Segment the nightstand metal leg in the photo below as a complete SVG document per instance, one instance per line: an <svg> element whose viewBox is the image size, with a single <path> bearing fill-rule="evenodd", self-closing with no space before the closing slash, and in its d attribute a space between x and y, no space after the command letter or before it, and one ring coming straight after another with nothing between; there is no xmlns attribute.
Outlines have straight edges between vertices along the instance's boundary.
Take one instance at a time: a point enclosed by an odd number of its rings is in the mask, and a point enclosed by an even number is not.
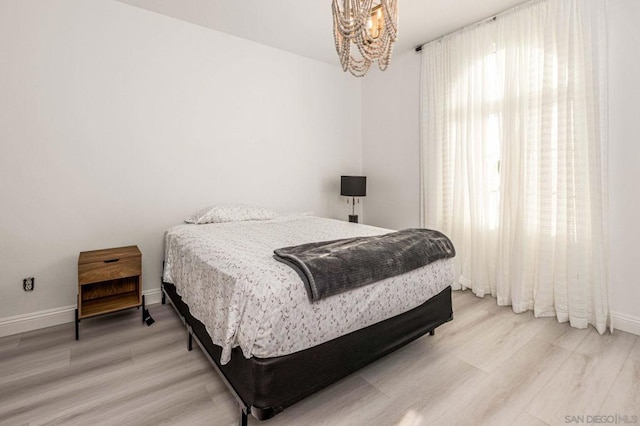
<svg viewBox="0 0 640 426"><path fill-rule="evenodd" d="M193 337L191 332L189 332L188 335L188 351L192 351L193 347Z"/></svg>
<svg viewBox="0 0 640 426"><path fill-rule="evenodd" d="M142 322L144 325L145 321L145 297L146 296L142 295Z"/></svg>
<svg viewBox="0 0 640 426"><path fill-rule="evenodd" d="M79 321L78 317L79 315L77 307L75 310L75 339L78 340L79 340Z"/></svg>

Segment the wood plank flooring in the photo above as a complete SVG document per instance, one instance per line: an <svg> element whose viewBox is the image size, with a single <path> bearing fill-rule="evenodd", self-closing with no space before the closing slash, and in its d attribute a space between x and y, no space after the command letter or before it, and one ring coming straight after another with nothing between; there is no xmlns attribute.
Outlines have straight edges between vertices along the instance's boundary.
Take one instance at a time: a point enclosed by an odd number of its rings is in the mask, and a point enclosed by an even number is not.
<svg viewBox="0 0 640 426"><path fill-rule="evenodd" d="M508 308L498 307L492 298L479 299L468 292L454 292L454 320L437 329L435 337L426 336L284 411L273 419L262 423L251 417L248 424L269 426L292 425L537 425L590 424L588 416L625 416L640 426L640 337L622 332L600 336L593 329L577 330L548 318L535 319L531 313L515 314ZM190 353L186 349L187 339L184 327L169 304L149 306L156 323L149 327L140 323L139 311L133 310L82 321L80 341L75 341L73 323L0 339L0 425L236 425L238 420L237 404L197 346Z"/></svg>

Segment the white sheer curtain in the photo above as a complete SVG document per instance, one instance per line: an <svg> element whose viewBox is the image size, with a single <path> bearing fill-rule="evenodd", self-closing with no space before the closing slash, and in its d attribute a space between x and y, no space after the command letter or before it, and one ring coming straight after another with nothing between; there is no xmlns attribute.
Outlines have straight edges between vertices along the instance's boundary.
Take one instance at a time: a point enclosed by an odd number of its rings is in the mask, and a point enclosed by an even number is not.
<svg viewBox="0 0 640 426"><path fill-rule="evenodd" d="M580 329L591 323L601 334L609 324L608 283L606 92L606 23L604 0L546 0L527 3L490 21L460 31L424 46L422 52L422 225L441 230L450 236L457 249L458 288L470 288L477 296L494 295L499 305L512 305L515 313L533 309L536 316L554 316Z"/></svg>

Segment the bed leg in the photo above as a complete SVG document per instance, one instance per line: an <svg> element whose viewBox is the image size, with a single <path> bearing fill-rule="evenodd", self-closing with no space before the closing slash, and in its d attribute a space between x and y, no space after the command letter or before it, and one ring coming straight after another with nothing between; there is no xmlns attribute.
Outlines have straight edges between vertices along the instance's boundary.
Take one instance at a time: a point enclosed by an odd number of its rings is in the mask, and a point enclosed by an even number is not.
<svg viewBox="0 0 640 426"><path fill-rule="evenodd" d="M435 330L432 330L429 332L430 336L434 336L435 334Z"/></svg>
<svg viewBox="0 0 640 426"><path fill-rule="evenodd" d="M240 409L240 426L247 426L248 424L248 416L244 409L241 406Z"/></svg>
<svg viewBox="0 0 640 426"><path fill-rule="evenodd" d="M163 261L162 264L162 274L160 278L161 278L161 287L162 297L161 301L162 305L165 305L166 303L166 295L164 287L164 277L165 261Z"/></svg>
<svg viewBox="0 0 640 426"><path fill-rule="evenodd" d="M188 334L188 351L192 351L193 347L193 337L190 331Z"/></svg>

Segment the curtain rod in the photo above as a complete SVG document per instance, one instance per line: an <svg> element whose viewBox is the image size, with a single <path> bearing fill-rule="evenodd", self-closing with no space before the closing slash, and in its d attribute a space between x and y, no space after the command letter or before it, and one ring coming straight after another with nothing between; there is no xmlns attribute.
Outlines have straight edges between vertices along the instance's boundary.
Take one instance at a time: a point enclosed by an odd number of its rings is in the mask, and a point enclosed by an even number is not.
<svg viewBox="0 0 640 426"><path fill-rule="evenodd" d="M493 21L497 20L497 15L490 18L487 18L464 27L460 29L457 29L446 34L438 38L424 43L420 45L415 48L415 52L420 52L424 46L430 43L434 42L439 41L463 29L480 25L486 22Z"/></svg>
<svg viewBox="0 0 640 426"><path fill-rule="evenodd" d="M445 38L453 34L465 29L481 25L485 23L491 21L495 21L499 17L512 12L528 4L538 2L544 0L530 0L494 15L494 16L487 18L481 20L461 28L457 29L437 38L424 43L420 45L415 48L415 52L421 52L424 46L433 42L440 41Z"/></svg>

